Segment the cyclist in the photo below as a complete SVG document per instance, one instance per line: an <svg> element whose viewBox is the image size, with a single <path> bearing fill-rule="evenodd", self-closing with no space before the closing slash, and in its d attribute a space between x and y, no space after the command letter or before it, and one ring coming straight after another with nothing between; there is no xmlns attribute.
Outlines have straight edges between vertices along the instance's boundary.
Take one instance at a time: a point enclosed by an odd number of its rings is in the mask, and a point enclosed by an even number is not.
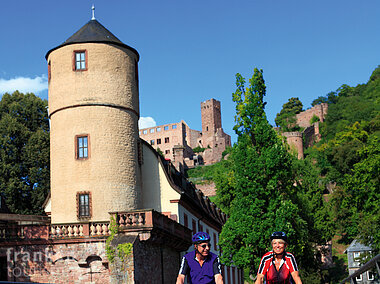
<svg viewBox="0 0 380 284"><path fill-rule="evenodd" d="M182 258L181 265L179 273L176 284L183 284L187 275L189 283L194 284L207 284L211 283L218 284L223 284L223 280L221 272L221 267L218 256L210 251L210 235L204 232L197 232L192 238L192 242L194 246L194 251L189 252Z"/></svg>
<svg viewBox="0 0 380 284"><path fill-rule="evenodd" d="M273 250L267 253L262 257L258 272L257 278L255 284L260 284L264 283L264 277L267 284L287 284L292 283L291 280L292 277L296 284L302 284L301 278L300 278L296 262L294 256L290 253L285 251L288 243L288 238L284 232L274 232L270 238Z"/></svg>

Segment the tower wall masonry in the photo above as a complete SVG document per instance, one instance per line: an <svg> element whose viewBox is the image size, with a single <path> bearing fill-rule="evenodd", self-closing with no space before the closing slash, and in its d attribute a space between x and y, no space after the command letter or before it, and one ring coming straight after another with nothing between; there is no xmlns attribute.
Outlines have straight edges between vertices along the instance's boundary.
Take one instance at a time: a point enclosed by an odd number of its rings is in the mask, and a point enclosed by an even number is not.
<svg viewBox="0 0 380 284"><path fill-rule="evenodd" d="M48 61L51 66L51 78L49 84L49 110L51 118L51 197L52 223L78 222L77 194L81 192L89 192L91 200L91 220L104 221L109 219L108 212L130 210L139 208L139 195L141 184L138 167L138 155L137 151L139 107L137 79L136 73L138 56L130 50L109 44L96 43L68 44L49 53ZM88 135L89 157L85 159L76 159L76 135ZM73 70L74 51L86 51L87 70L81 71Z"/></svg>

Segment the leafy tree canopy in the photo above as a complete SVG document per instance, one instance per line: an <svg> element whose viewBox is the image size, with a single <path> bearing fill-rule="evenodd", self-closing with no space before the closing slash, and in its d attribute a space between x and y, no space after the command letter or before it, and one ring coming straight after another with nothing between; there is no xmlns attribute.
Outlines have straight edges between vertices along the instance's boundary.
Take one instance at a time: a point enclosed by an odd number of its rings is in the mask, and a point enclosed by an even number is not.
<svg viewBox="0 0 380 284"><path fill-rule="evenodd" d="M247 267L253 272L257 268L261 257L270 247L269 236L274 231L286 231L291 240L290 250L296 254L300 263L307 267L313 262L310 242L319 239L327 238L332 234L325 229L322 234L314 227L314 218L309 215L321 202L321 189L317 186L313 186L314 193L310 192L307 184L314 184L309 174L305 174L303 185L304 190L299 190L299 195L294 185L296 170L293 164L293 160L281 139L267 121L264 109L265 84L261 70L255 68L253 76L249 81L249 87L245 88L245 80L240 74L236 75L237 90L233 95L233 100L236 104L235 129L238 136L238 141L233 147L227 160L222 162L218 173L214 179L218 189L216 202L229 217L221 232L219 243L223 252L222 259L224 263L233 263L241 267ZM318 224L322 228L322 220L326 217L323 212L318 211L320 215ZM313 205L308 201L311 197L317 203ZM299 202L305 202L304 206L300 206Z"/></svg>
<svg viewBox="0 0 380 284"><path fill-rule="evenodd" d="M379 152L380 124L380 65L373 72L368 82L354 87L343 85L335 92L331 92L325 97L318 98L319 101L323 100L329 104L328 112L325 122L321 124L322 141L306 151L308 159L314 161L314 168L319 171L322 178L321 184L332 182L337 185L330 198L330 202L338 231L348 243L356 238L367 244L371 244L376 251L380 251L379 223L380 217L378 208L380 204L379 187L379 163L380 159Z"/></svg>
<svg viewBox="0 0 380 284"><path fill-rule="evenodd" d="M17 91L12 94L4 94L0 102L0 193L5 198L7 206L12 213L25 214L29 214L42 213L42 204L46 197L50 187L49 154L49 123L47 113L47 101L39 98L32 93L22 94Z"/></svg>
<svg viewBox="0 0 380 284"><path fill-rule="evenodd" d="M292 97L288 101L288 102L284 104L282 110L276 115L275 122L277 126L281 128L282 131L296 131L300 130L299 126L296 123L296 114L297 114L303 111L303 107L302 103L297 96L297 98Z"/></svg>

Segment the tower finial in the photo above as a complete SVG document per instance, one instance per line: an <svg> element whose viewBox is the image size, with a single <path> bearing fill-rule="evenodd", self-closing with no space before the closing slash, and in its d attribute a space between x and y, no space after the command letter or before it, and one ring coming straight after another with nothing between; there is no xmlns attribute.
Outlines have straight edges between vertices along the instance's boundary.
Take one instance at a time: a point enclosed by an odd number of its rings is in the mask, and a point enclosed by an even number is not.
<svg viewBox="0 0 380 284"><path fill-rule="evenodd" d="M93 3L92 8L92 19L90 20L95 20L95 7Z"/></svg>

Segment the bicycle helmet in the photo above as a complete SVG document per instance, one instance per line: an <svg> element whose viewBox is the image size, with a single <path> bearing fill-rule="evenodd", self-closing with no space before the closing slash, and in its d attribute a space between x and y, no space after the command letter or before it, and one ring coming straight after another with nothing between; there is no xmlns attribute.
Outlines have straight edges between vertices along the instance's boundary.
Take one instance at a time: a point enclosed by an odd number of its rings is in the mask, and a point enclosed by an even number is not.
<svg viewBox="0 0 380 284"><path fill-rule="evenodd" d="M210 237L208 233L202 232L198 232L194 234L192 238L192 243L195 244L205 242L209 242L211 238Z"/></svg>
<svg viewBox="0 0 380 284"><path fill-rule="evenodd" d="M281 239L285 241L287 244L288 242L288 238L285 232L280 231L276 231L275 233L274 231L270 237L271 242L274 239Z"/></svg>

